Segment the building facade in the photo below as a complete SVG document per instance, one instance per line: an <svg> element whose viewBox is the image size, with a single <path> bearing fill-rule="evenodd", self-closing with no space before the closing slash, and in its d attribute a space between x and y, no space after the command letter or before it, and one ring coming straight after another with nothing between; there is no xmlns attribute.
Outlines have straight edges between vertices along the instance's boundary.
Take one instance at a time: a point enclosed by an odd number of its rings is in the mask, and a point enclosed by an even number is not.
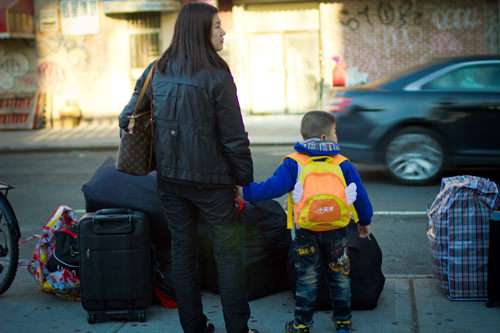
<svg viewBox="0 0 500 333"><path fill-rule="evenodd" d="M281 114L302 113L310 109L327 107L329 98L335 90L332 84L332 72L335 66L345 66L348 85L370 82L392 73L437 57L470 54L491 54L500 52L500 0L444 0L439 2L428 0L344 0L340 1L220 0L208 2L219 6L223 27L227 32L223 57L228 61L236 81L242 110L248 114ZM151 61L159 56L170 42L177 12L185 1L171 0L0 0L0 128L28 128L59 125L65 118L81 120L115 119L129 98L137 78Z"/></svg>
<svg viewBox="0 0 500 333"><path fill-rule="evenodd" d="M346 68L348 85L374 81L384 76L427 61L433 58L470 54L491 54L500 52L499 34L500 8L498 1L480 0L445 0L441 1L419 0L350 0L318 2L247 0L236 0L232 9L230 49L232 69L236 72L242 105L247 112L258 113L301 113L307 110L327 106L329 97L334 91L332 84L332 71L338 63Z"/></svg>
<svg viewBox="0 0 500 333"><path fill-rule="evenodd" d="M1 0L0 5L0 128L29 128L39 120L35 118L37 108L40 104L37 99L37 80L36 65L37 61L33 12L33 3L29 1L22 1L14 2Z"/></svg>

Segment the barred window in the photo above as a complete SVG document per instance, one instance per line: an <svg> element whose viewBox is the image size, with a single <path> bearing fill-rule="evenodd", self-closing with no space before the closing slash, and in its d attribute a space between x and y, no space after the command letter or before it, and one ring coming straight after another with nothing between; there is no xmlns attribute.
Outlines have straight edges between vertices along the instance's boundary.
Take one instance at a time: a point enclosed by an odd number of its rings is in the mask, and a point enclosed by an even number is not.
<svg viewBox="0 0 500 333"><path fill-rule="evenodd" d="M152 61L160 55L160 13L135 13L133 14L129 14L127 18L128 22L130 55L130 61L132 70L142 70Z"/></svg>

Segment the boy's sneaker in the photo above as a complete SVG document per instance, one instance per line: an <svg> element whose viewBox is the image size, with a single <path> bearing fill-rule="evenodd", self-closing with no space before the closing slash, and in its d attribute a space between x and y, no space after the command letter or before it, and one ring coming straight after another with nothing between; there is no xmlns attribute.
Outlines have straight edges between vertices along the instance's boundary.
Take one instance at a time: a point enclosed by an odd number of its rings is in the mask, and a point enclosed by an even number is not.
<svg viewBox="0 0 500 333"><path fill-rule="evenodd" d="M302 324L298 324L297 326L293 320L285 324L285 333L310 333L310 328L307 326Z"/></svg>
<svg viewBox="0 0 500 333"><path fill-rule="evenodd" d="M336 332L339 333L350 333L351 331L351 322L350 320L347 320L343 321L336 321Z"/></svg>

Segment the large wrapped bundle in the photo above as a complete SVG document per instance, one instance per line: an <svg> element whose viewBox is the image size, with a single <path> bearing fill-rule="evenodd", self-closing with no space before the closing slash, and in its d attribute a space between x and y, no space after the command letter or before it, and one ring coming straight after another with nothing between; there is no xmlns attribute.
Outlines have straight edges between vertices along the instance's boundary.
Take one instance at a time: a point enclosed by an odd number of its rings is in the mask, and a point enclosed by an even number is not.
<svg viewBox="0 0 500 333"><path fill-rule="evenodd" d="M441 288L447 293L449 299L456 300L486 299L487 293L487 278L489 227L489 220L493 210L498 192L497 185L493 182L483 178L472 176L458 176L447 178L443 178L440 191L428 211L429 227L427 234L431 245L434 269L439 280Z"/></svg>

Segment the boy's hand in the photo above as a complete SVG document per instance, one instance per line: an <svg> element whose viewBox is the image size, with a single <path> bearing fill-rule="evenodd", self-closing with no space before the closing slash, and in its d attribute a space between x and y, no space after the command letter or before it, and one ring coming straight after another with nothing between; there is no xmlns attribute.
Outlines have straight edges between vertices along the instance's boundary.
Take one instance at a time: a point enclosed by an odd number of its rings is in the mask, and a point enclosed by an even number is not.
<svg viewBox="0 0 500 333"><path fill-rule="evenodd" d="M370 226L368 225L362 225L358 223L357 225L358 233L360 238L365 238L369 237L370 231Z"/></svg>
<svg viewBox="0 0 500 333"><path fill-rule="evenodd" d="M345 193L347 204L350 205L354 202L355 202L357 195L357 187L355 183L350 183L345 189Z"/></svg>
<svg viewBox="0 0 500 333"><path fill-rule="evenodd" d="M134 124L135 120L134 119L130 119L132 120L129 120L127 127L125 131L129 134L133 134L134 132Z"/></svg>

